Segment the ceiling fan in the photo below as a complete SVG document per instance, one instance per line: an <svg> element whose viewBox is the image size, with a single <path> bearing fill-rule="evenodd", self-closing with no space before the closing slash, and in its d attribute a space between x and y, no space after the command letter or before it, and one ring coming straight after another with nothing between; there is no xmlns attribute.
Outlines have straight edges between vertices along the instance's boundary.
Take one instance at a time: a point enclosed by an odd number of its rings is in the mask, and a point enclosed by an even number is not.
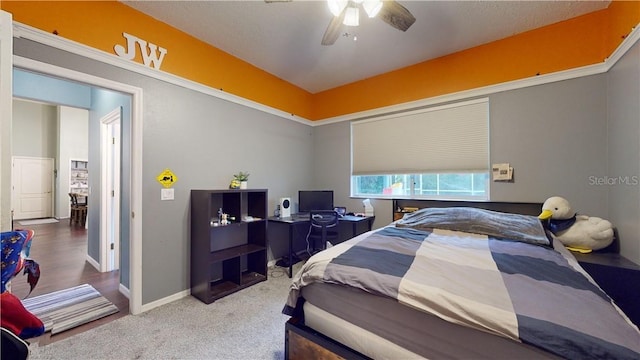
<svg viewBox="0 0 640 360"><path fill-rule="evenodd" d="M359 11L361 6L370 18L378 16L385 22L395 28L404 32L416 21L415 17L403 6L393 0L327 0L328 5L330 10L334 16L330 22L323 36L321 43L323 45L333 45L341 33L342 25L351 26L358 26L359 22ZM264 0L268 3L279 2L289 2L292 0Z"/></svg>
<svg viewBox="0 0 640 360"><path fill-rule="evenodd" d="M341 33L341 28L343 24L349 26L358 26L359 8L361 4L365 11L370 18L378 16L385 22L398 30L405 31L416 21L415 17L403 6L393 0L388 0L384 1L378 0L328 0L329 9L334 15L325 32L321 44L324 45L333 45Z"/></svg>

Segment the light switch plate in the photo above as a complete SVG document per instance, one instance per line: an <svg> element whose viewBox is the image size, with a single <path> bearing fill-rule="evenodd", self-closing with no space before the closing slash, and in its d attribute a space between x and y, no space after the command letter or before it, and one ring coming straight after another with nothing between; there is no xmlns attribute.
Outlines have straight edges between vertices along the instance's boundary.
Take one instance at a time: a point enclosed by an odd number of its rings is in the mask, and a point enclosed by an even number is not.
<svg viewBox="0 0 640 360"><path fill-rule="evenodd" d="M161 200L174 200L174 189L172 188L164 188L166 189L161 189Z"/></svg>

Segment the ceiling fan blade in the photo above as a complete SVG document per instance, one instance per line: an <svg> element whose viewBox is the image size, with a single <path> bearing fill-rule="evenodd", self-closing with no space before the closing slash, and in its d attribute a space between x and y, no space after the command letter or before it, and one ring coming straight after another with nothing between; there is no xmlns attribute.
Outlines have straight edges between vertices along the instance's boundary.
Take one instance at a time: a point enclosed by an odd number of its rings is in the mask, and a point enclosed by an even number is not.
<svg viewBox="0 0 640 360"><path fill-rule="evenodd" d="M383 1L383 6L378 15L384 21L393 27L402 31L406 31L416 20L415 18L406 8L395 1Z"/></svg>
<svg viewBox="0 0 640 360"><path fill-rule="evenodd" d="M341 32L342 24L345 16L346 8L337 16L334 16L330 22L323 36L321 43L323 45L333 45L339 36Z"/></svg>

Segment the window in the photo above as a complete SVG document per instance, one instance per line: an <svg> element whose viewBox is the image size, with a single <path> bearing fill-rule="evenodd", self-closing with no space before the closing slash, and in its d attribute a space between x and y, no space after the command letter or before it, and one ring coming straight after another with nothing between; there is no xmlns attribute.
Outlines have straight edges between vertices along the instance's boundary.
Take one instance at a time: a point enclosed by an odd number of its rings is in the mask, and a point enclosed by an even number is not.
<svg viewBox="0 0 640 360"><path fill-rule="evenodd" d="M488 200L488 190L489 176L488 172L472 173L412 174L374 175L352 176L352 196L360 197L397 198L421 198L454 200L452 199Z"/></svg>
<svg viewBox="0 0 640 360"><path fill-rule="evenodd" d="M352 165L351 195L359 197L449 199L488 200L489 175L488 136L488 98L398 114L375 119L354 122L351 127Z"/></svg>

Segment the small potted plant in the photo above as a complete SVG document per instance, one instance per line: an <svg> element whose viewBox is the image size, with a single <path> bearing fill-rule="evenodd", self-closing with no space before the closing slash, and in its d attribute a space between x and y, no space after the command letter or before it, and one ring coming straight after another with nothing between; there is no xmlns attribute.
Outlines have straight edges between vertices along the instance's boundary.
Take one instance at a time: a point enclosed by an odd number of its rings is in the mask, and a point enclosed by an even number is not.
<svg viewBox="0 0 640 360"><path fill-rule="evenodd" d="M247 183L249 175L249 173L240 171L239 173L234 175L234 182L239 183L239 188L242 189L247 189Z"/></svg>

